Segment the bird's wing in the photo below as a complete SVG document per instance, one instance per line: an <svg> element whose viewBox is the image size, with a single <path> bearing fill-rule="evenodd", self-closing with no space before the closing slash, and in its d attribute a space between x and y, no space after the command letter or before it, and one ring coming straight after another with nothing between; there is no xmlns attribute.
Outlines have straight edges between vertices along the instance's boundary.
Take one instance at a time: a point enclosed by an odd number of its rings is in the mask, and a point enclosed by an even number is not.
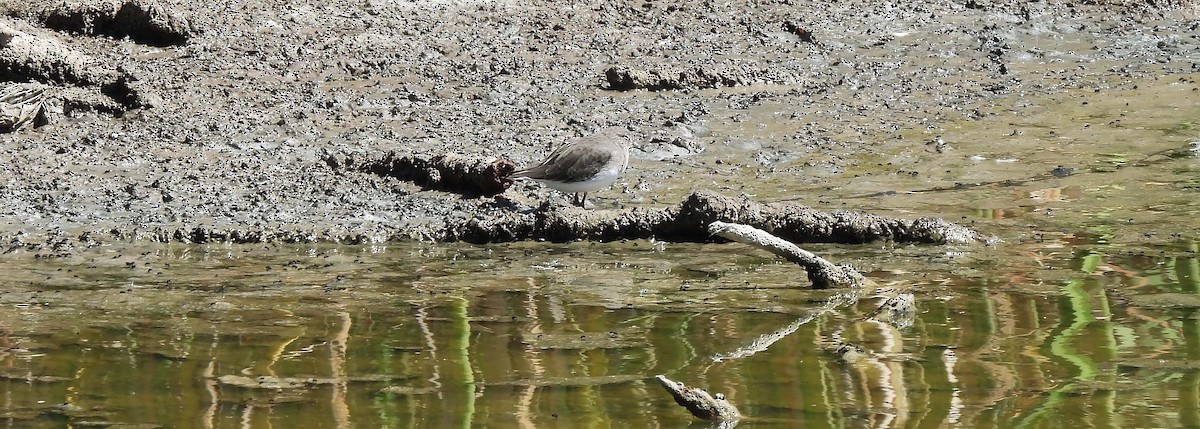
<svg viewBox="0 0 1200 429"><path fill-rule="evenodd" d="M603 169L612 157L611 151L603 150L593 136L587 136L557 149L542 163L533 167L513 173L512 177L523 177L564 182L571 182L580 181L595 175Z"/></svg>

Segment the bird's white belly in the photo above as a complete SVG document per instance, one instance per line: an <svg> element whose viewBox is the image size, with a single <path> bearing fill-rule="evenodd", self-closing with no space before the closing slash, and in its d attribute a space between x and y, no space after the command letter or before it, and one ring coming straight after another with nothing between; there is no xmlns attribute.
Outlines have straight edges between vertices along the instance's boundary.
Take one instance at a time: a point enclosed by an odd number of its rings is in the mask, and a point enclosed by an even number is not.
<svg viewBox="0 0 1200 429"><path fill-rule="evenodd" d="M551 188L564 192L573 193L587 193L603 189L613 184L619 175L620 171L616 168L606 168L588 180L576 182L567 183L549 180L540 180Z"/></svg>

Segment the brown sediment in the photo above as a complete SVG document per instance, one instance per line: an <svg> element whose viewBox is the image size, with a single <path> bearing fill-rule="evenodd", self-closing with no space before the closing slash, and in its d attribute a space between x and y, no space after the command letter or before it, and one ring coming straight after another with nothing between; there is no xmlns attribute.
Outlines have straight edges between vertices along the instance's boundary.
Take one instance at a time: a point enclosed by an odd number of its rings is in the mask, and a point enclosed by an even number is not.
<svg viewBox="0 0 1200 429"><path fill-rule="evenodd" d="M137 78L116 66L69 47L53 37L24 31L0 18L0 81L25 82L37 82L60 88L51 91L56 104L69 110L82 108L86 110L118 114L135 107L149 107L159 102L154 92L137 85Z"/></svg>
<svg viewBox="0 0 1200 429"><path fill-rule="evenodd" d="M414 154L403 155L393 151L373 159L350 156L327 156L324 161L334 170L347 170L368 172L380 176L389 177L412 182L426 189L445 191L467 195L472 197L485 196L492 196L502 193L512 185L513 180L510 176L516 168L514 163L506 159L471 157L452 154L429 156Z"/></svg>
<svg viewBox="0 0 1200 429"><path fill-rule="evenodd" d="M912 151L956 121L978 121L1004 110L1020 116L1054 104L1043 97L1078 90L1093 104L1113 91L1170 81L1190 92L1194 63L1174 60L1194 55L1200 45L1191 37L1195 8L1181 2L917 2L898 7L890 3L853 1L798 9L791 5L702 2L619 5L590 1L509 8L498 2L325 2L319 6L282 2L244 2L228 11L221 4L172 0L0 0L0 72L3 80L47 84L43 102L71 120L17 130L1 141L0 241L6 248L57 256L110 239L182 242L381 242L411 240L467 241L660 239L707 240L702 226L717 219L754 225L792 241L971 242L975 234L943 222L970 217L980 201L946 197L973 183L1010 186L1013 173L969 161L981 145L1045 145L1003 129L948 142L946 151ZM537 187L511 186L503 197L505 165L458 164L451 158L532 161L581 132L611 125L632 126L638 134L628 171L614 188L589 197L621 210L588 212L528 203L549 193ZM336 168L327 163L329 153L357 153L364 170ZM1131 116L1089 130L1156 129ZM936 216L913 221L834 211L841 207L913 218ZM1107 113L1082 111L1058 116L1063 122ZM1021 166L1026 171L1051 171L1040 159ZM760 201L804 200L805 206ZM452 154L440 160L410 154ZM1068 166L1087 174L1082 161Z"/></svg>
<svg viewBox="0 0 1200 429"><path fill-rule="evenodd" d="M140 43L158 46L180 45L185 42L197 32L185 16L169 6L155 0L86 0L48 4L37 1L24 2L9 6L7 13L14 15L20 15L54 29L89 35L103 35L115 37L128 37Z"/></svg>
<svg viewBox="0 0 1200 429"><path fill-rule="evenodd" d="M993 243L995 238L943 220L923 218L912 221L864 213L840 211L828 212L790 203L762 204L746 198L734 198L707 191L696 191L678 206L663 208L633 208L610 210L591 210L546 204L534 211L505 213L495 216L478 216L461 225L450 225L446 231L446 239L479 242L526 240L544 240L557 241L588 240L605 241L652 238L685 241L710 241L714 239L707 226L716 221L745 224L766 230L786 240L800 242L864 243L876 241L910 242L935 244L956 243Z"/></svg>

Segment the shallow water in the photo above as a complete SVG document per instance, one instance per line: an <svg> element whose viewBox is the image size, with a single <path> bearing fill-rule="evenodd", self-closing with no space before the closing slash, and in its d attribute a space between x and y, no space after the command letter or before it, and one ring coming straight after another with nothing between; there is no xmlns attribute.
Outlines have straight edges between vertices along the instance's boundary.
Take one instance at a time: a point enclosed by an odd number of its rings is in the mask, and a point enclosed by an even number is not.
<svg viewBox="0 0 1200 429"><path fill-rule="evenodd" d="M278 248L164 247L145 254L107 248L66 260L11 260L3 304L0 398L6 427L56 427L98 422L207 427L444 427L465 425L603 427L681 426L693 420L648 378L659 373L727 395L748 416L745 427L943 426L998 427L1082 424L1169 427L1200 424L1196 309L1200 307L1200 263L1195 242L1159 248L1161 253L1108 255L1072 249L1066 240L1049 239L1038 244L1006 245L999 249L870 246L854 252L826 251L860 265L884 265L870 276L917 293L919 314L907 329L861 319L873 307L868 302L808 319L826 292L797 289L795 269L740 245L522 244L477 247L421 245L370 250L346 247ZM841 340L877 352L865 362L844 364L829 350ZM783 330L783 336L762 352L727 357L756 339Z"/></svg>
<svg viewBox="0 0 1200 429"><path fill-rule="evenodd" d="M1070 426L1200 427L1200 228L1195 221L1200 185L1200 96L1187 79L1093 92L1069 91L1044 100L1005 99L981 119L891 136L866 134L877 162L829 162L819 150L726 173L762 177L754 197L765 201L792 200L826 209L862 209L909 217L937 214L1004 238L1000 246L808 245L809 250L857 267L882 284L915 292L918 312L912 326L901 328L865 319L874 302L814 314L832 291L808 291L802 271L748 246L653 242L486 245L408 244L385 246L115 246L86 249L64 258L43 259L19 252L5 256L0 306L0 427L51 427L120 424L178 427L677 427L697 423L651 379L658 374L724 394L748 416L738 427L1059 427ZM749 133L781 106L764 105L749 110L740 126L709 124L726 151L707 150L693 161L719 170L763 147L721 136ZM830 350L844 341L874 352L866 361L845 364ZM787 122L760 127L762 141L787 132ZM668 182L653 190L667 195L688 192L684 182ZM760 352L745 351L759 338L776 339ZM942 151L913 141L944 140Z"/></svg>

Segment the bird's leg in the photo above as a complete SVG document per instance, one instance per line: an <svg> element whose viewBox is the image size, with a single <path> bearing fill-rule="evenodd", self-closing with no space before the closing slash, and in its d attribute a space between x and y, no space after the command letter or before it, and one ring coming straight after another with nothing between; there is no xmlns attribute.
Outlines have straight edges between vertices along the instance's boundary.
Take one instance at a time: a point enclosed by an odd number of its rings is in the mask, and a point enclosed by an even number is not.
<svg viewBox="0 0 1200 429"><path fill-rule="evenodd" d="M586 208L586 200L587 194L586 192L584 193L576 193L576 200L575 202L577 206Z"/></svg>

